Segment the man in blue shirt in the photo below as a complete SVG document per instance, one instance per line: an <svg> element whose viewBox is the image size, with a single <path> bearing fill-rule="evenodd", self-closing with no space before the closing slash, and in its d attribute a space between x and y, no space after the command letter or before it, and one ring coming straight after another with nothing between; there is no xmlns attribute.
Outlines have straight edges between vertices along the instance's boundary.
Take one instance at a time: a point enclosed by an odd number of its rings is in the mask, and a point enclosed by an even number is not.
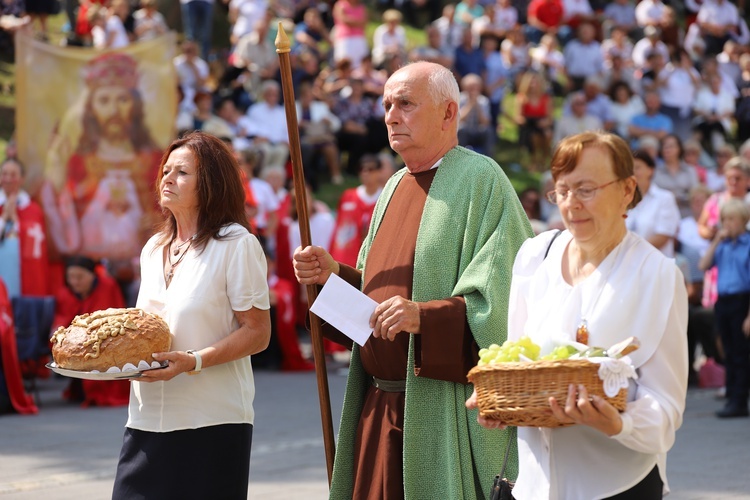
<svg viewBox="0 0 750 500"><path fill-rule="evenodd" d="M628 128L628 132L632 143L635 144L639 138L645 135L650 135L655 137L661 141L667 135L673 133L673 123L670 117L659 112L661 101L657 92L651 91L644 94L644 102L646 109L645 113L634 116Z"/></svg>

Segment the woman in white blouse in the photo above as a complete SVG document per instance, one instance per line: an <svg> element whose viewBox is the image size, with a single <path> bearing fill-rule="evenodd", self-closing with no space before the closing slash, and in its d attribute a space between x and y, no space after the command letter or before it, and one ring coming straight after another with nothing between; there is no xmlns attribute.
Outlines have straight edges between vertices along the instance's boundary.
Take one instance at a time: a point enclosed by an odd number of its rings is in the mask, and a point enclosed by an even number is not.
<svg viewBox="0 0 750 500"><path fill-rule="evenodd" d="M555 152L550 166L556 187L547 196L558 205L567 228L555 240L553 230L527 241L518 252L514 265L509 304L509 338L516 339L527 334L548 353L561 340L575 340L578 327L586 321L590 345L607 347L630 336L639 337L642 347L630 355L639 377L629 385L627 409L621 413L599 396L590 397L584 387L570 386L566 400L550 399L550 410L559 421L576 425L551 429L524 427L518 429L519 474L512 493L518 500L539 499L661 498L668 489L666 479L666 453L674 443L676 429L681 425L687 386L687 297L684 280L674 263L639 236L628 231L625 225L626 212L640 201L633 170L633 159L627 144L617 136L599 132L588 132L563 139ZM502 427L502 423L478 418L485 427ZM468 407L476 406L475 395L466 402Z"/></svg>
<svg viewBox="0 0 750 500"><path fill-rule="evenodd" d="M216 498L245 500L247 496L250 450L252 437L254 385L250 356L265 349L270 339L269 297L266 276L266 261L257 239L249 233L239 168L227 146L212 135L196 132L172 143L163 157L157 183L159 200L165 217L158 232L147 242L141 254L141 285L136 306L163 317L173 334L172 351L153 354L155 359L167 365L164 369L146 371L132 383L128 418L113 493L113 499L152 498Z"/></svg>

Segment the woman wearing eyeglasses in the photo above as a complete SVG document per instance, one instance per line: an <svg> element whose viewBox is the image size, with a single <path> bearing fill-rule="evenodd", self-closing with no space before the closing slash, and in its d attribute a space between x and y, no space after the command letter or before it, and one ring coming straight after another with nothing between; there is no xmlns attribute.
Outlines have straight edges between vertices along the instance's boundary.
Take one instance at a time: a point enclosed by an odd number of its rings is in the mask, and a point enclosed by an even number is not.
<svg viewBox="0 0 750 500"><path fill-rule="evenodd" d="M550 165L555 187L546 197L558 205L567 230L558 235L552 230L524 243L514 263L510 297L508 337L515 340L526 334L547 352L563 340L574 340L585 325L590 346L608 347L632 335L640 338L641 348L629 355L640 377L629 385L627 409L621 413L598 396L591 397L583 387L570 386L566 400L549 399L550 411L562 422L576 425L552 429L524 427L518 429L519 475L512 494L519 500L583 498L656 499L668 490L666 479L666 454L674 442L676 429L681 425L687 386L687 296L683 278L674 263L641 237L626 230L626 213L642 199L634 176L633 157L626 143L614 134L589 132L565 138L557 147ZM502 423L477 418L484 427L502 427ZM466 402L469 407L477 406L475 395Z"/></svg>

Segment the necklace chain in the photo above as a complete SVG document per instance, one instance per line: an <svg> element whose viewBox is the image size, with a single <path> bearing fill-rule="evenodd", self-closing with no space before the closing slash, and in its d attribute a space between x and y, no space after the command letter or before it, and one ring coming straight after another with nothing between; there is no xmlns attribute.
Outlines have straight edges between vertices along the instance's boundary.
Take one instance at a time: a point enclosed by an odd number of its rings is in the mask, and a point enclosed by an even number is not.
<svg viewBox="0 0 750 500"><path fill-rule="evenodd" d="M187 244L187 246L177 260L172 264L172 252L168 250L167 254L169 267L169 271L165 275L165 280L167 287L170 285L171 281L174 276L174 270L180 263L184 258L187 253L188 249L190 248L195 235L186 240L176 248L178 249ZM175 255L176 255L180 252L176 252Z"/></svg>
<svg viewBox="0 0 750 500"><path fill-rule="evenodd" d="M592 304L588 309L589 314L593 314L596 306L607 285L617 263L617 259L619 255L623 241L618 244L615 254L602 284L599 288L597 295ZM582 314L581 321L576 331L576 341L588 345L589 337L588 323L586 318L587 315Z"/></svg>

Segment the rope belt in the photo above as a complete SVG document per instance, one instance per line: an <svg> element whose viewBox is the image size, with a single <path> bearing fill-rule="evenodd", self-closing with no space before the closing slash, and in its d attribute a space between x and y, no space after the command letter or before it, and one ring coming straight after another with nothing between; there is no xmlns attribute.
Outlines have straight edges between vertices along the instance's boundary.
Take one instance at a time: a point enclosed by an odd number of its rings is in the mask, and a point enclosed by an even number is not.
<svg viewBox="0 0 750 500"><path fill-rule="evenodd" d="M385 380L372 376L372 385L377 388L385 392L405 392L406 388L406 380Z"/></svg>

